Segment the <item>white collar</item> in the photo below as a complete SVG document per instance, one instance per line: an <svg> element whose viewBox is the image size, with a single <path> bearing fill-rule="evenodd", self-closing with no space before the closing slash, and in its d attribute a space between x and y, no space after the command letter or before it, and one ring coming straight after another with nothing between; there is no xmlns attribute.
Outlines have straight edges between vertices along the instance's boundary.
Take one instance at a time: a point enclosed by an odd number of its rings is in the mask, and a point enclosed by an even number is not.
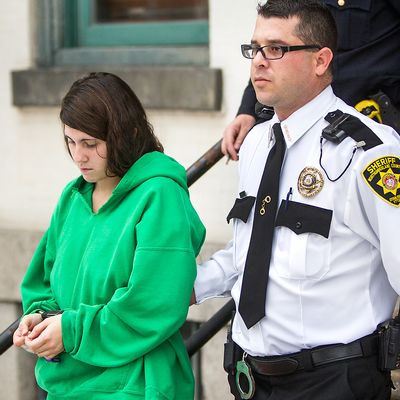
<svg viewBox="0 0 400 400"><path fill-rule="evenodd" d="M286 142L287 148L289 148L301 137L316 123L330 111L337 99L333 92L332 87L328 86L317 96L309 102L289 116L286 120L281 121L281 126ZM280 123L276 115L276 113L271 120L271 128L274 123ZM272 136L272 129L270 129L269 138Z"/></svg>

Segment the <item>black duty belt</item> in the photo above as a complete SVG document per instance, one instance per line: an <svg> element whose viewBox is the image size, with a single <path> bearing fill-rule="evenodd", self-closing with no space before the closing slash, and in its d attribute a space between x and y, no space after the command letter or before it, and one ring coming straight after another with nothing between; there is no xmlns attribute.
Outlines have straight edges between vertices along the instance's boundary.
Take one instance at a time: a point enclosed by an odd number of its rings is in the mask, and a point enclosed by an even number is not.
<svg viewBox="0 0 400 400"><path fill-rule="evenodd" d="M310 371L317 367L336 362L349 359L372 356L378 353L378 335L374 333L347 344L337 344L315 347L315 348L303 350L299 352L283 356L279 356L257 357L246 354L246 360L254 372L263 375L274 376L290 374L301 370Z"/></svg>

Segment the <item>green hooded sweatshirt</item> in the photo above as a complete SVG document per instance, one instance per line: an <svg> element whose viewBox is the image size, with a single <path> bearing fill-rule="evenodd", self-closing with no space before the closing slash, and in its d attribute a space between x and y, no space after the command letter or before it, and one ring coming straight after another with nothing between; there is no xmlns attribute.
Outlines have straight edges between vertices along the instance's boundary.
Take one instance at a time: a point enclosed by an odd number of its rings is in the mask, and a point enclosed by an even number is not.
<svg viewBox="0 0 400 400"><path fill-rule="evenodd" d="M92 212L91 201L94 185L85 181L80 177L72 182L64 189L52 217L50 226L40 243L21 285L23 304L26 315L40 310L62 310L62 333L65 352L59 355L60 362L49 362L42 358L38 359L35 372L38 383L48 394L48 399L123 400L193 400L194 382L190 362L179 330L186 318L196 272L196 257L204 240L205 229L189 200L185 171L176 161L159 152L151 152L144 155L128 170L108 200L96 214Z"/></svg>

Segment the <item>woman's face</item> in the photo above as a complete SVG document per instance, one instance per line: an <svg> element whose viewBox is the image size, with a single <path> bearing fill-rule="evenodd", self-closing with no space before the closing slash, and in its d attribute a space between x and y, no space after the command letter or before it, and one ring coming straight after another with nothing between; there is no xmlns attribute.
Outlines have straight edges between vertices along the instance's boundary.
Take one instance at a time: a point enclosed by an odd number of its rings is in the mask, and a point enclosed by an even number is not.
<svg viewBox="0 0 400 400"><path fill-rule="evenodd" d="M106 142L100 139L91 136L81 131L72 128L65 124L64 133L71 156L73 160L79 169L84 179L88 182L97 183L110 178L106 173L107 167L107 149Z"/></svg>

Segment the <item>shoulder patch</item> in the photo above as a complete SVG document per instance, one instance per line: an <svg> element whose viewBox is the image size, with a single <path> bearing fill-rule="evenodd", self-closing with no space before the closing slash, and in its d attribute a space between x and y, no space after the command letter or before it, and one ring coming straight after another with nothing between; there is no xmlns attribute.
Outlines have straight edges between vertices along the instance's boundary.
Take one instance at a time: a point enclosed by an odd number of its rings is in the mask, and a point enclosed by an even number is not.
<svg viewBox="0 0 400 400"><path fill-rule="evenodd" d="M368 185L378 196L391 205L398 207L400 206L400 158L392 155L387 155L376 159L369 163L362 172L363 177Z"/></svg>

